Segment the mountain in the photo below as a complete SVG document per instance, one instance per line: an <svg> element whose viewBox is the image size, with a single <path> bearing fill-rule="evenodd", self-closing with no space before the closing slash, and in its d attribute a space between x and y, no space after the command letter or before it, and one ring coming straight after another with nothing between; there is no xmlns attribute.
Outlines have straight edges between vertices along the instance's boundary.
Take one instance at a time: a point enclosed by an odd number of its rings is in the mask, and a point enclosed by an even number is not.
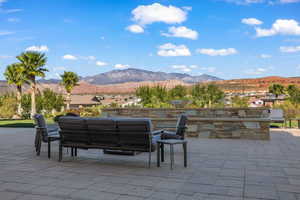
<svg viewBox="0 0 300 200"><path fill-rule="evenodd" d="M98 85L115 84L120 83L133 82L154 81L177 80L182 81L186 83L193 83L210 81L214 81L223 80L217 77L204 74L197 76L192 76L188 74L182 73L177 73L155 72L146 70L131 68L128 69L120 70L114 70L96 75L82 78L82 80L88 83Z"/></svg>

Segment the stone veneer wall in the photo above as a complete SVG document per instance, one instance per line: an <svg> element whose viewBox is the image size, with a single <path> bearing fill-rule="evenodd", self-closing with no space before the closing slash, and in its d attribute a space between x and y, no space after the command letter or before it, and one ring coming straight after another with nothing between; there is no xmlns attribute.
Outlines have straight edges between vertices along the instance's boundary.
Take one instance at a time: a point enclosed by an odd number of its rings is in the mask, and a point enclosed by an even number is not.
<svg viewBox="0 0 300 200"><path fill-rule="evenodd" d="M149 118L153 121L154 129L161 129L165 127L175 126L177 119L180 114L184 114L188 116L187 131L187 135L193 137L216 138L230 138L253 139L261 139L265 140L269 139L269 128L270 120L268 119L269 111L267 108L233 108L211 109L162 109L140 108L110 108L106 109L103 109L103 116L110 117L124 117L145 118Z"/></svg>

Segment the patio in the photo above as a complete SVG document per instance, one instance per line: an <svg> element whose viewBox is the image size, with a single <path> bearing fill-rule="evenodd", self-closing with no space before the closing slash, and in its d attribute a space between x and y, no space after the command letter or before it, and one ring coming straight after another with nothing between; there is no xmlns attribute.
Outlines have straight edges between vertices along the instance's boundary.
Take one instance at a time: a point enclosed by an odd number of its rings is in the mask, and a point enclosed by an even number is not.
<svg viewBox="0 0 300 200"><path fill-rule="evenodd" d="M188 138L188 168L183 168L183 157L182 148L175 147L175 167L173 171L170 170L168 150L166 154L166 161L160 168L156 168L156 153L153 153L152 167L147 169L147 154L140 154L135 156L104 155L98 150L79 150L77 159L64 155L63 162L58 163L58 148L56 143L53 147L51 161L47 157L47 145L43 143L41 157L36 157L34 150L34 130L30 128L25 129L19 128L0 128L0 200L21 200L60 200L64 199L127 200L154 199L170 200L174 199L191 200L242 200L269 199L292 200L300 200L300 130L284 129L271 130L271 141L245 140Z"/></svg>

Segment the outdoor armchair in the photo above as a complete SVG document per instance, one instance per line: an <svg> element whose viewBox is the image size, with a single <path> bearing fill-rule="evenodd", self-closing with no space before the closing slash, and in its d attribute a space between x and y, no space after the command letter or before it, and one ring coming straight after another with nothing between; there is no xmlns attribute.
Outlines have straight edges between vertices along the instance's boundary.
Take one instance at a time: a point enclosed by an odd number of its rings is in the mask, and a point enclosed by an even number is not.
<svg viewBox="0 0 300 200"><path fill-rule="evenodd" d="M176 130L174 131L160 130L155 132L160 132L161 134L161 139L182 139L182 141L185 137L185 132L187 127L186 126L187 120L187 116L185 115L180 115L180 117L178 119L177 123L175 127L164 127L167 128L176 128Z"/></svg>
<svg viewBox="0 0 300 200"><path fill-rule="evenodd" d="M36 114L33 116L35 123L36 134L35 139L35 145L36 153L38 156L40 155L41 147L42 142L47 143L48 143L48 157L50 160L51 154L51 142L59 140L60 138L58 131L58 128L54 127L52 128L48 128L45 120L44 116L40 114Z"/></svg>

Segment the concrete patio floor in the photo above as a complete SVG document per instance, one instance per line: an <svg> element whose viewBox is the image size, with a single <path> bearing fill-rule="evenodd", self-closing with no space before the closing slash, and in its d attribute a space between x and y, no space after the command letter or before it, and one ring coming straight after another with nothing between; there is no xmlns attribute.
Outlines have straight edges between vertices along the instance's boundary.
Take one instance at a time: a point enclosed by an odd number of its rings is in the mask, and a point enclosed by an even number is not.
<svg viewBox="0 0 300 200"><path fill-rule="evenodd" d="M270 141L237 140L217 139L200 139L192 138L188 139L188 168L183 168L183 155L181 145L175 148L175 169L170 171L168 149L166 153L166 161L160 168L156 168L156 153L153 153L152 167L147 169L147 154L143 153L136 156L104 155L101 150L79 150L78 158L72 158L65 152L63 162L58 163L57 144L53 145L52 159L47 158L46 144L43 144L42 152L39 157L35 155L33 143L34 139L34 129L0 128L0 200L60 200L64 199L93 200L137 200L148 199L177 200L252 200L265 199L300 200L300 131L288 129L272 130Z"/></svg>

